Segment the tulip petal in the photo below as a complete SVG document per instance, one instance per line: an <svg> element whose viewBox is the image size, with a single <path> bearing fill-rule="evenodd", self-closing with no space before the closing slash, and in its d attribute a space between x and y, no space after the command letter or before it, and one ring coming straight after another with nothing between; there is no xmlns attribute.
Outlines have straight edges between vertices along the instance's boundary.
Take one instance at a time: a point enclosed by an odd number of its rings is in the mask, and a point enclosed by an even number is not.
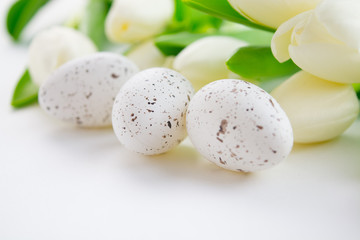
<svg viewBox="0 0 360 240"><path fill-rule="evenodd" d="M221 79L227 78L230 72L225 63L227 59L233 55L238 48L239 48L248 44L232 37L220 36L212 36L203 38L194 42L181 51L176 57L173 64L173 68L178 71L191 81L196 90L213 81Z"/></svg>
<svg viewBox="0 0 360 240"><path fill-rule="evenodd" d="M303 44L297 46L291 45L289 48L290 55L295 64L304 70L314 75L327 80L342 83L360 83L360 54L356 51L346 46L337 44L317 42L313 42L315 43Z"/></svg>
<svg viewBox="0 0 360 240"><path fill-rule="evenodd" d="M292 39L292 45L298 45L311 43L318 42L336 44L343 45L343 43L339 40L335 38L331 35L329 33L322 23L321 23L316 15L313 10L313 14L309 15L306 21L303 21L300 25L300 22L294 29Z"/></svg>
<svg viewBox="0 0 360 240"><path fill-rule="evenodd" d="M360 1L356 0L328 0L323 2L319 5L315 11L316 15L327 30L332 36L340 40L345 43L349 46L360 51Z"/></svg>
<svg viewBox="0 0 360 240"><path fill-rule="evenodd" d="M234 9L244 16L252 21L275 29L279 27L284 22L301 13L315 8L319 2L323 0L228 0Z"/></svg>
<svg viewBox="0 0 360 240"><path fill-rule="evenodd" d="M343 133L355 120L359 112L359 104L354 90L351 85L341 84L330 82L316 77L308 73L301 71L286 81L274 90L271 94L279 103L288 116L294 131L294 141L300 143L311 143L324 141L332 139Z"/></svg>
<svg viewBox="0 0 360 240"><path fill-rule="evenodd" d="M56 26L41 32L34 38L29 47L28 61L30 74L34 83L40 86L54 70L66 62L81 56L96 52L96 47L89 38L81 33L70 28Z"/></svg>
<svg viewBox="0 0 360 240"><path fill-rule="evenodd" d="M106 20L106 34L109 39L114 42L134 42L143 40L153 36L162 31L168 21L172 16L174 9L173 0L130 0L132 1L124 0L118 0L113 3Z"/></svg>
<svg viewBox="0 0 360 240"><path fill-rule="evenodd" d="M271 47L273 54L278 61L280 62L284 62L290 59L289 51L288 48L291 43L291 39L293 34L293 31L297 24L299 24L305 21L313 12L312 10L305 12L298 15L282 24L277 30L272 38Z"/></svg>
<svg viewBox="0 0 360 240"><path fill-rule="evenodd" d="M127 57L135 63L139 68L141 70L154 67L161 67L165 64L166 58L155 45L153 40L149 40L133 48L127 55Z"/></svg>
<svg viewBox="0 0 360 240"><path fill-rule="evenodd" d="M239 13L239 12L233 9L228 0L217 0L213 1L205 0L176 0L184 3L191 7L201 11L215 17L237 23L247 26L251 28L255 28L272 32L276 30L265 26L264 25L255 23Z"/></svg>

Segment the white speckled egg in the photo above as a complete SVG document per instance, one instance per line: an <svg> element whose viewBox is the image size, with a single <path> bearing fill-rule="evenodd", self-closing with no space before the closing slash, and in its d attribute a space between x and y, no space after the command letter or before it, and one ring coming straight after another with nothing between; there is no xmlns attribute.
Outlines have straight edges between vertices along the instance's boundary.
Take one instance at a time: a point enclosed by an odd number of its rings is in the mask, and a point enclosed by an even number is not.
<svg viewBox="0 0 360 240"><path fill-rule="evenodd" d="M133 75L138 71L137 66L125 57L116 54L108 53L97 53L68 62L55 71L42 85L39 91L39 102L41 107L49 114L63 121L72 123L76 125L88 127L102 127L111 125L111 114L113 103L117 94L124 83Z"/></svg>
<svg viewBox="0 0 360 240"><path fill-rule="evenodd" d="M266 169L271 167L277 164L286 158L292 149L293 141L293 132L289 121L285 113L276 101L270 95L260 88L250 83L241 80L229 79L224 79L213 82L207 85L197 92L191 101L187 113L187 128L190 139L198 151L207 159L219 166L223 168L235 171L248 172Z"/></svg>
<svg viewBox="0 0 360 240"><path fill-rule="evenodd" d="M140 72L132 77L122 88L116 98L113 109L112 121L114 130L120 142L127 148L133 151L147 155L158 154L163 153L178 145L186 136L186 111L191 98L194 93L193 87L187 79L177 72L166 68L151 68Z"/></svg>

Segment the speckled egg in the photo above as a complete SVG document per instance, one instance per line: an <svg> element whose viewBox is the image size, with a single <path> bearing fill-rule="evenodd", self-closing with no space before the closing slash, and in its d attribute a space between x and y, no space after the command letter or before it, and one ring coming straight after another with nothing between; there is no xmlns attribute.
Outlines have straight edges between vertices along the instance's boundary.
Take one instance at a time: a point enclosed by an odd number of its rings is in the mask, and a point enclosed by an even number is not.
<svg viewBox="0 0 360 240"><path fill-rule="evenodd" d="M49 115L66 122L85 127L102 127L111 125L111 117L112 107L116 96L123 84L138 71L137 66L125 57L116 54L108 53L96 53L82 58L76 59L66 63L56 70L42 85L39 91L39 101L41 108L45 110Z"/></svg>
<svg viewBox="0 0 360 240"><path fill-rule="evenodd" d="M187 128L190 139L198 151L208 160L223 168L235 171L246 172L250 172L269 168L277 164L286 158L292 149L293 141L293 132L288 118L275 99L259 87L245 81L232 79L226 79L213 82L207 85L197 92L191 101L187 113Z"/></svg>
<svg viewBox="0 0 360 240"><path fill-rule="evenodd" d="M117 96L114 104L112 117L114 130L120 142L127 148L133 151L147 155L159 154L167 151L178 145L186 136L186 111L189 103L194 93L193 87L187 79L177 72L166 68L150 68L135 75L124 85Z"/></svg>

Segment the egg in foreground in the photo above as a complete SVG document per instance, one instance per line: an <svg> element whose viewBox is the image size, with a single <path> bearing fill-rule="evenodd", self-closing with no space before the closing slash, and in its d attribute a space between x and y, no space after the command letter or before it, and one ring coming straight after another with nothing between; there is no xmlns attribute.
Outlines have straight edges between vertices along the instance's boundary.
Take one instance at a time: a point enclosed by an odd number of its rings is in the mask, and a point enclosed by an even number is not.
<svg viewBox="0 0 360 240"><path fill-rule="evenodd" d="M266 169L276 165L286 158L289 154L293 145L293 132L288 118L274 98L260 88L250 83L241 80L229 79L224 79L213 82L200 89L195 95L191 101L187 113L187 126L188 134L195 148L208 160L223 168L234 171L249 172Z"/></svg>
<svg viewBox="0 0 360 240"><path fill-rule="evenodd" d="M112 115L113 129L120 142L128 149L141 154L150 155L163 153L178 145L187 135L186 130L186 111L194 92L192 85L187 79L177 72L166 68L151 68L140 72L132 77L121 89L115 100Z"/></svg>

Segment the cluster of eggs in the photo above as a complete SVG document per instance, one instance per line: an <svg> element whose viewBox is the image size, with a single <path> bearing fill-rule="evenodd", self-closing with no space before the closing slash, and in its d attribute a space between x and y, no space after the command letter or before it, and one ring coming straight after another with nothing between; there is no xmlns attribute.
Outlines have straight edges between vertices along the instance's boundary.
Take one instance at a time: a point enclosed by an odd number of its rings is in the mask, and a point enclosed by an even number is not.
<svg viewBox="0 0 360 240"><path fill-rule="evenodd" d="M219 80L206 85L195 94L192 84L178 72L167 68L150 68L139 72L138 68L131 60L117 54L100 52L72 60L59 67L41 86L39 93L39 101L41 108L54 117L72 124L87 127L102 127L112 125L117 137L126 148L139 153L149 155L164 153L178 145L188 135L196 149L207 159L224 168L235 171L255 171L265 169L275 165L287 157L291 150L293 142L293 135L290 123L286 115L274 98L257 86L242 80L228 79Z"/></svg>

